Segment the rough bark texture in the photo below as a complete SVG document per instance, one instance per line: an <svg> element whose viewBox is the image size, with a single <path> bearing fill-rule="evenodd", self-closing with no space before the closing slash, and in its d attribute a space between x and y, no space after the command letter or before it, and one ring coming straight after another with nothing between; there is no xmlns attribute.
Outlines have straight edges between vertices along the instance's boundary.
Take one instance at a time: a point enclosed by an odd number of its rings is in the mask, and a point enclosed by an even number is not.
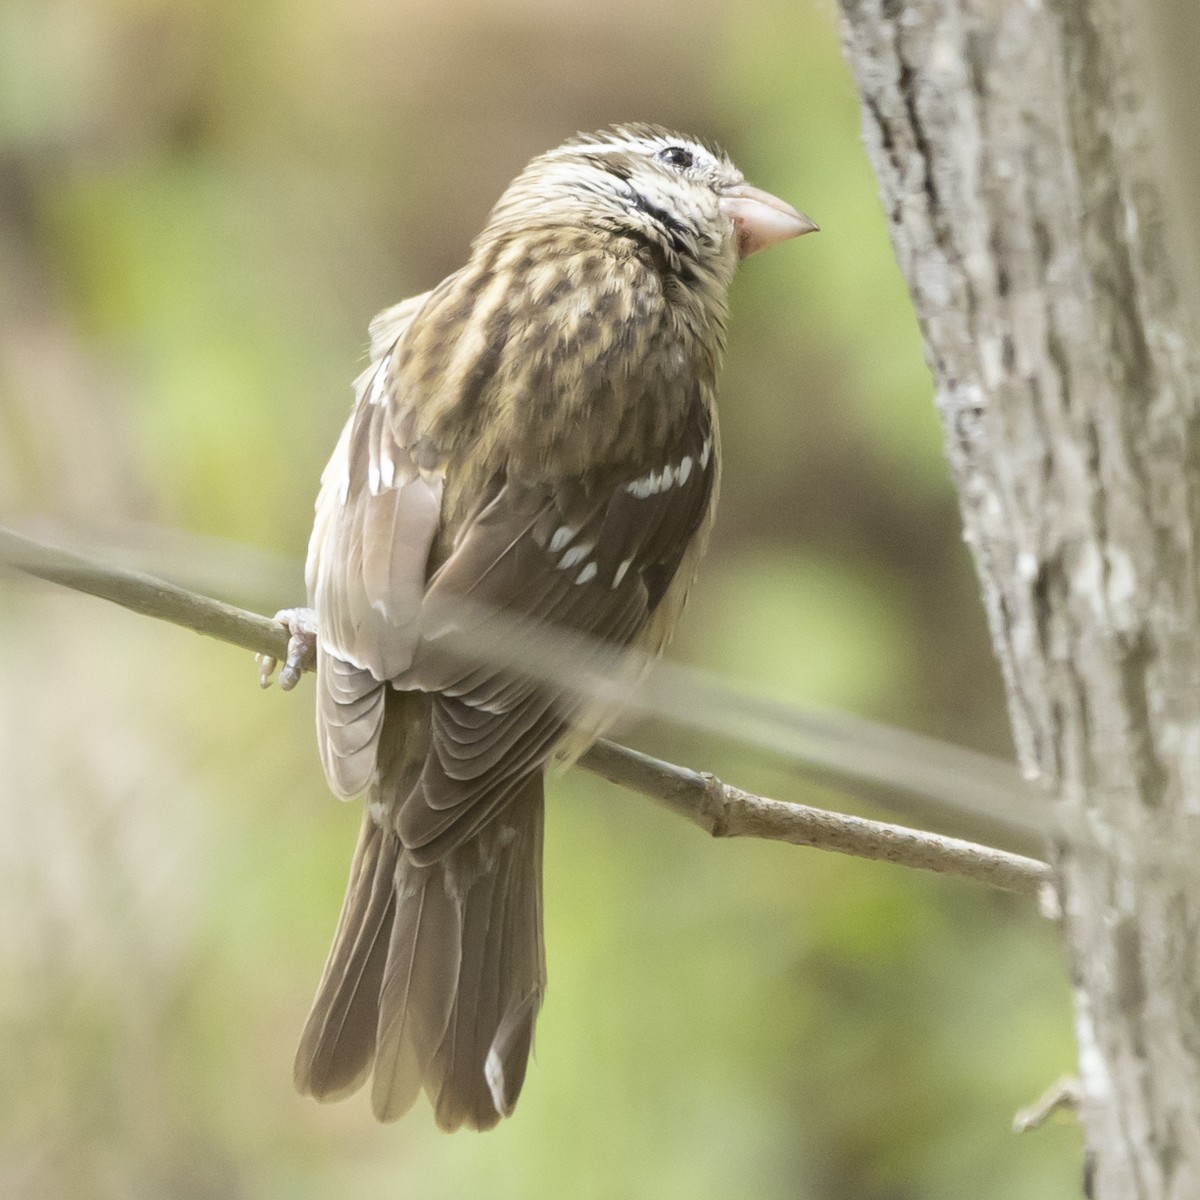
<svg viewBox="0 0 1200 1200"><path fill-rule="evenodd" d="M1075 991L1082 1106L1095 1197L1105 1200L1200 1197L1200 889L1195 868L1200 797L1200 600L1197 589L1200 471L1196 344L1184 304L1150 144L1150 110L1132 0L841 0L845 46L863 103L865 139L876 170L896 249L922 324L969 544L975 555L1022 766L1059 798L1058 861L1066 943Z"/></svg>

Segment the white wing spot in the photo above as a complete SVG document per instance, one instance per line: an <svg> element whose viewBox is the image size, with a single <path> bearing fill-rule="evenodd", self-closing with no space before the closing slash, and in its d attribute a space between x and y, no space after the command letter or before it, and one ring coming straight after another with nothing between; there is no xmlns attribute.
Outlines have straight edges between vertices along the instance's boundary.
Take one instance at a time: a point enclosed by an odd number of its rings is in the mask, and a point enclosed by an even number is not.
<svg viewBox="0 0 1200 1200"><path fill-rule="evenodd" d="M661 477L657 472L653 472L634 480L626 485L626 491L637 498L644 499L658 492L661 484Z"/></svg>
<svg viewBox="0 0 1200 1200"><path fill-rule="evenodd" d="M690 476L694 464L691 456L685 456L677 466L666 465L658 472L653 471L626 484L625 491L642 500L674 486L682 486ZM711 444L706 442L701 453L700 464L702 469L706 467L711 450Z"/></svg>
<svg viewBox="0 0 1200 1200"><path fill-rule="evenodd" d="M567 551L558 562L558 569L567 569L583 561L593 548L594 544L589 542L576 545Z"/></svg>
<svg viewBox="0 0 1200 1200"><path fill-rule="evenodd" d="M614 575L612 586L614 589L619 586L632 563L632 558L628 558L620 563Z"/></svg>
<svg viewBox="0 0 1200 1200"><path fill-rule="evenodd" d="M381 481L379 467L376 461L372 458L368 464L368 481L370 494L374 496L379 494Z"/></svg>
<svg viewBox="0 0 1200 1200"><path fill-rule="evenodd" d="M592 580L598 574L598 568L595 561L591 561L585 565L576 578L575 584L584 584Z"/></svg>
<svg viewBox="0 0 1200 1200"><path fill-rule="evenodd" d="M556 553L565 548L576 534L579 530L567 525L563 525L558 528L553 535L549 544L549 552Z"/></svg>
<svg viewBox="0 0 1200 1200"><path fill-rule="evenodd" d="M700 455L700 465L701 469L706 469L708 465L712 449L712 445L711 438L705 440Z"/></svg>

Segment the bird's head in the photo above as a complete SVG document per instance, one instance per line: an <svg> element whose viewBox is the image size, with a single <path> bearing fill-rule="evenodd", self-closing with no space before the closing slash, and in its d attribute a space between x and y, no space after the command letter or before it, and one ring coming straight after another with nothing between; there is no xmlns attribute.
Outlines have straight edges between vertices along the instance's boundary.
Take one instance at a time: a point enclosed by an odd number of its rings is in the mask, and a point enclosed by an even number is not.
<svg viewBox="0 0 1200 1200"><path fill-rule="evenodd" d="M738 260L772 244L816 230L818 225L785 202L749 184L724 153L696 139L652 125L625 125L575 138L534 160L512 183L494 209L481 241L530 228L582 228L631 239L644 245L676 271L700 271L728 283Z"/></svg>

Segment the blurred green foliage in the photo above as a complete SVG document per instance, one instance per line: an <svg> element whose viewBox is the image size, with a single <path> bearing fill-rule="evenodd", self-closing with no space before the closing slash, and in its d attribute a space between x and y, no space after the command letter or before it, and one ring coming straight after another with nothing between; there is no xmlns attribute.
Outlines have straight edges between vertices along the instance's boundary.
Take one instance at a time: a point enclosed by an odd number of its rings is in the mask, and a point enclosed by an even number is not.
<svg viewBox="0 0 1200 1200"><path fill-rule="evenodd" d="M600 7L534 0L437 6L428 0L236 4L231 0L5 0L0 5L0 516L60 518L104 548L115 539L157 567L266 610L294 602L317 478L344 416L372 312L453 270L494 198L527 158L575 131L622 119L658 120L722 140L751 179L799 203L824 232L751 261L738 278L722 406L727 464L719 532L673 655L786 699L850 709L1000 754L1008 753L1002 700L945 470L920 342L859 142L857 108L826 3L753 0L734 6L622 0ZM1012 1112L1071 1065L1069 1002L1052 931L1026 902L903 870L774 845L711 843L672 817L577 772L552 785L546 859L550 986L534 1065L516 1117L487 1137L438 1135L425 1107L395 1127L376 1127L363 1097L325 1109L291 1095L290 1060L339 905L358 813L328 800L312 743L310 695L259 694L247 656L83 599L5 580L0 587L0 1194L15 1197L579 1197L1026 1200L1076 1193L1079 1138L1067 1124L1018 1140L1007 1131ZM771 795L840 804L757 755L668 728L632 731L645 748ZM256 545L262 555L237 555L215 538Z"/></svg>

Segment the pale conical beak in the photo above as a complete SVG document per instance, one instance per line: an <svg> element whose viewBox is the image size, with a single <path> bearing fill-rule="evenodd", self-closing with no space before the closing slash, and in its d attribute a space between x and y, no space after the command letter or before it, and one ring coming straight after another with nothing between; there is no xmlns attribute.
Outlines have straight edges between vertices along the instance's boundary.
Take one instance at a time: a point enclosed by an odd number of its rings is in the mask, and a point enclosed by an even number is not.
<svg viewBox="0 0 1200 1200"><path fill-rule="evenodd" d="M732 221L737 239L739 257L743 259L756 252L779 242L820 230L816 223L779 198L761 189L743 184L723 190L719 203L720 210Z"/></svg>

